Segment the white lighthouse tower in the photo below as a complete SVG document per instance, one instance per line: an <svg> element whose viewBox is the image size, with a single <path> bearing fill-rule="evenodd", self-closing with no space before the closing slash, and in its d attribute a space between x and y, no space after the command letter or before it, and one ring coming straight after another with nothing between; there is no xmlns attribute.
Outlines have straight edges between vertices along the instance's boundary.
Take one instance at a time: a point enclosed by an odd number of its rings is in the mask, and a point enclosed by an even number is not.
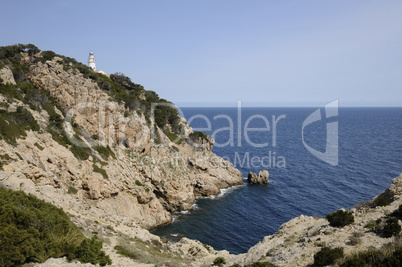
<svg viewBox="0 0 402 267"><path fill-rule="evenodd" d="M95 71L96 69L96 63L94 55L95 54L91 51L88 58L88 65L91 69Z"/></svg>

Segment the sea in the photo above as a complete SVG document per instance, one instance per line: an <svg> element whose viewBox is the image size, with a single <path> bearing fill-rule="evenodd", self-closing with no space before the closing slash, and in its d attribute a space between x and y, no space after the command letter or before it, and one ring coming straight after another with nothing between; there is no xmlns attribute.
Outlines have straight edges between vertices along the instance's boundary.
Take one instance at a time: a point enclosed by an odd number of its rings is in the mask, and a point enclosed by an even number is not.
<svg viewBox="0 0 402 267"><path fill-rule="evenodd" d="M174 222L167 226L156 228L152 232L173 242L185 237L198 240L218 250L227 250L234 254L244 253L266 236L275 233L282 224L299 215L322 216L342 208L351 208L357 203L368 200L390 186L391 180L402 173L402 108L336 108L335 112L323 108L242 108L180 108L180 111L194 129L210 135L215 139L214 153L230 161L244 176L244 185L221 190L221 195L202 198L198 198L192 210L173 214ZM256 173L265 169L269 171L269 184L253 185L247 183L247 176L250 171Z"/></svg>

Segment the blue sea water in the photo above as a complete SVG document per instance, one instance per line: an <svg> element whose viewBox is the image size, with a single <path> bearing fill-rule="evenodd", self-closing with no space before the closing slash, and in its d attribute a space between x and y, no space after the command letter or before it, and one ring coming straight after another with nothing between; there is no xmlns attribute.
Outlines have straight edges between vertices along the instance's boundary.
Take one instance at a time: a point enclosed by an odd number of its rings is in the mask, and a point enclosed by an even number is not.
<svg viewBox="0 0 402 267"><path fill-rule="evenodd" d="M230 160L242 173L245 178L249 171L257 172L264 169L268 169L270 176L268 185L249 185L245 179L245 185L223 190L221 195L211 198L201 198L190 212L174 214L175 221L170 225L152 230L154 233L173 240L183 236L198 240L217 249L225 249L233 253L243 253L266 236L274 233L285 222L301 214L323 216L340 208L348 208L359 202L370 199L389 186L392 179L402 173L402 108L339 108L339 116L326 119L322 108L322 120L310 124L303 129L304 140L307 145L321 152L326 151L326 123L338 122L339 164L333 166L317 158L308 151L302 141L302 128L304 120L318 108L243 108L239 111L235 108L182 108L184 116L189 120L191 126L213 136L216 141L213 152ZM246 136L244 129L257 128L261 131L248 131ZM274 133L274 120L276 120L276 133ZM255 145L267 144L262 148ZM233 126L233 131L228 130Z"/></svg>

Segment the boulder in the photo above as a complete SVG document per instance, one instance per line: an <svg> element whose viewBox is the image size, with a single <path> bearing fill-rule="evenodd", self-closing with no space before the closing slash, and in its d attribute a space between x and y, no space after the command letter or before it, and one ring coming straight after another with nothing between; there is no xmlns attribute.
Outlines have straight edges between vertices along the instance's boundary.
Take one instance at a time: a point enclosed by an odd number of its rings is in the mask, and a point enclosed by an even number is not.
<svg viewBox="0 0 402 267"><path fill-rule="evenodd" d="M260 171L258 175L256 173L250 172L249 171L248 177L247 179L250 184L264 184L268 183L269 176L269 172L266 170L262 171Z"/></svg>
<svg viewBox="0 0 402 267"><path fill-rule="evenodd" d="M259 174L259 179L263 181L263 183L268 183L269 176L269 172L266 170L262 170L264 171L260 171Z"/></svg>
<svg viewBox="0 0 402 267"><path fill-rule="evenodd" d="M32 195L35 191L35 185L33 181L26 178L26 176L20 172L0 172L0 187L2 187L13 190L21 190L27 193L32 193Z"/></svg>
<svg viewBox="0 0 402 267"><path fill-rule="evenodd" d="M0 77L3 81L3 85L10 84L16 85L16 83L12 72L10 68L6 66L0 69Z"/></svg>

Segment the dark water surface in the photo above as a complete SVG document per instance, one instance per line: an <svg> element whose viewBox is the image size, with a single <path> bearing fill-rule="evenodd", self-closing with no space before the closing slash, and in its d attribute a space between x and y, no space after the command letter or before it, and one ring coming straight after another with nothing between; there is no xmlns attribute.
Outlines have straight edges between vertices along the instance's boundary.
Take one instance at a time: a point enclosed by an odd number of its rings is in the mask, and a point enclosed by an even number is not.
<svg viewBox="0 0 402 267"><path fill-rule="evenodd" d="M221 196L199 199L193 210L184 213L174 214L175 221L171 225L153 230L155 234L174 240L178 234L203 242L217 249L225 249L233 253L243 253L266 236L274 233L282 223L301 214L323 216L340 208L348 208L361 201L370 199L389 186L391 179L402 173L402 108L339 108L339 116L326 119L322 109L322 120L312 123L304 128L304 136L306 144L315 149L324 152L326 148L326 123L339 122L339 162L337 166L332 166L315 157L307 150L302 141L302 127L304 120L318 108L242 108L240 121L237 108L182 108L184 114L194 128L205 128L203 132L214 136L217 144L213 150L219 156L228 158L242 173L245 178L249 170L255 172L268 168L270 176L268 185L245 185L223 190ZM265 131L250 131L245 136L244 127L266 129ZM276 122L276 134L274 134L273 123L281 115L287 116ZM264 148L254 145L269 143ZM209 131L206 117L210 120L211 126ZM228 130L233 123L233 132ZM241 136L237 133L241 125ZM268 120L269 130L266 122L263 117ZM274 147L274 137L277 141Z"/></svg>

